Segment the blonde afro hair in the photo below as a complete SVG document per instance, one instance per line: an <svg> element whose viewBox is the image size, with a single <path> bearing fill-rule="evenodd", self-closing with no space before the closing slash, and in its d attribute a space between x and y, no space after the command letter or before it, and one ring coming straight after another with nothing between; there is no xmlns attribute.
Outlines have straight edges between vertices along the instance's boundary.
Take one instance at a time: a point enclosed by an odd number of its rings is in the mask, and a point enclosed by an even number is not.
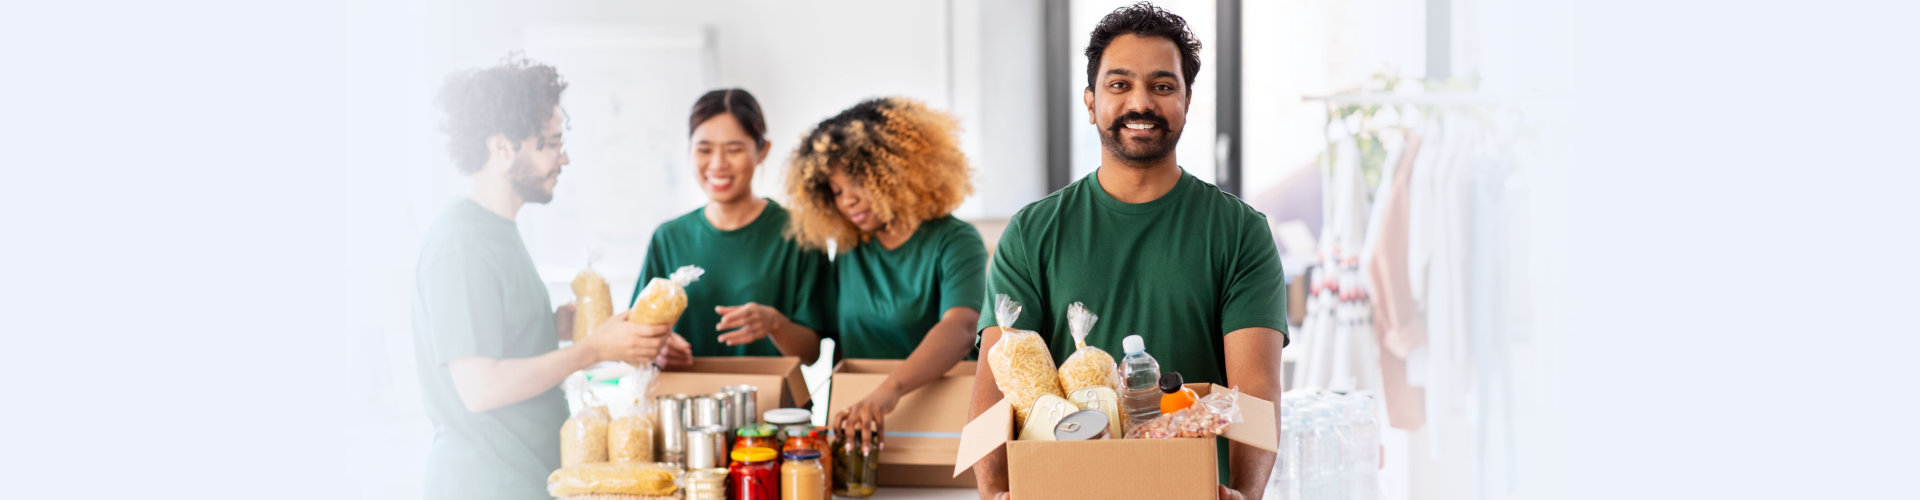
<svg viewBox="0 0 1920 500"><path fill-rule="evenodd" d="M916 100L894 97L865 100L820 123L804 137L791 158L790 171L786 177L787 190L793 205L789 235L805 247L825 249L828 239L839 241L838 250L843 252L870 238L838 211L829 178L835 168L841 168L865 190L874 217L885 226L904 221L922 222L951 214L971 192L971 169L959 143L957 120Z"/></svg>

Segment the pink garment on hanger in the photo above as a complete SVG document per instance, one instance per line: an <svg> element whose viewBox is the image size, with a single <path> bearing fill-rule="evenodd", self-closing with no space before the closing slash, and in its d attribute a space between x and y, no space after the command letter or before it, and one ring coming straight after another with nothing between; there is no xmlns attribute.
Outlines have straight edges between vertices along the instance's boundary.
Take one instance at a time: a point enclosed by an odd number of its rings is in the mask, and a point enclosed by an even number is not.
<svg viewBox="0 0 1920 500"><path fill-rule="evenodd" d="M1413 387L1408 382L1406 356L1427 340L1427 329L1424 316L1415 304L1408 265L1411 195L1410 184L1414 161L1421 146L1421 138L1409 130L1406 134L1406 147L1392 178L1391 194L1387 197L1371 254L1365 264L1371 293L1371 312L1382 375L1382 389L1389 426L1407 430L1418 430L1425 422L1425 389Z"/></svg>

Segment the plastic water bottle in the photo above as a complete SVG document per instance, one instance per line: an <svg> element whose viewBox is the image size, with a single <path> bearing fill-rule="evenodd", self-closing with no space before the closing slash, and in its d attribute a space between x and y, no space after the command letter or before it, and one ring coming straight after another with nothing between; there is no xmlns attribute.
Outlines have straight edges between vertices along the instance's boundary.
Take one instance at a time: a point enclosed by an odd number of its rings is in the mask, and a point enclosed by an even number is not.
<svg viewBox="0 0 1920 500"><path fill-rule="evenodd" d="M1129 428L1154 419L1160 416L1160 403L1161 393L1158 387L1160 375L1159 366L1156 360L1145 352L1143 339L1137 335L1129 335L1123 339L1122 345L1125 355L1121 363L1126 392L1123 396L1123 410L1129 417Z"/></svg>
<svg viewBox="0 0 1920 500"><path fill-rule="evenodd" d="M1351 460L1347 462L1349 474L1349 498L1356 500L1376 500L1379 495L1378 485L1380 432L1373 409L1371 396L1366 393L1356 393L1349 396L1349 428L1351 432L1348 437Z"/></svg>
<svg viewBox="0 0 1920 500"><path fill-rule="evenodd" d="M1270 498L1276 500L1297 500L1301 498L1298 490L1299 482L1297 478L1300 463L1299 454L1299 432L1300 424L1298 400L1295 394L1283 394L1280 417L1282 429L1276 463L1269 482Z"/></svg>
<svg viewBox="0 0 1920 500"><path fill-rule="evenodd" d="M1315 468L1315 490L1319 493L1315 500L1347 500L1346 468L1344 466L1346 441L1341 428L1341 412L1333 405L1338 402L1324 399L1312 407L1315 422L1314 457L1309 459Z"/></svg>
<svg viewBox="0 0 1920 500"><path fill-rule="evenodd" d="M1298 486L1299 498L1306 500L1322 500L1325 496L1323 485L1324 481L1321 476L1323 468L1319 460L1322 441L1320 437L1324 432L1320 417L1320 412L1310 405L1302 405L1297 447L1298 459Z"/></svg>

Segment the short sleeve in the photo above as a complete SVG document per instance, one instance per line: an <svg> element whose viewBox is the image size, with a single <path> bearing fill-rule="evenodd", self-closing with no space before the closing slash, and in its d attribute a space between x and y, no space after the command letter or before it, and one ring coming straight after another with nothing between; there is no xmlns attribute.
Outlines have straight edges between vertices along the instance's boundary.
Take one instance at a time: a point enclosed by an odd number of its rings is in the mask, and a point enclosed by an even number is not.
<svg viewBox="0 0 1920 500"><path fill-rule="evenodd" d="M938 314L944 315L946 311L956 307L979 308L979 298L985 294L987 275L987 256L983 241L976 229L970 224L959 222L958 228L951 237L945 239L940 249L937 286L939 297Z"/></svg>
<svg viewBox="0 0 1920 500"><path fill-rule="evenodd" d="M1041 311L1045 303L1040 284L1039 266L1027 239L1021 217L1016 216L1005 229L989 265L990 270L981 310L981 319L976 329L976 333L990 326L999 326L995 313L996 296L1006 294L1014 301L1022 305L1023 313L1014 323L1013 328L1040 331L1045 318Z"/></svg>
<svg viewBox="0 0 1920 500"><path fill-rule="evenodd" d="M1264 216L1255 214L1236 232L1238 238L1228 271L1221 316L1223 334L1246 328L1264 327L1276 330L1288 338L1284 277L1276 246ZM1290 337L1282 343L1290 342Z"/></svg>
<svg viewBox="0 0 1920 500"><path fill-rule="evenodd" d="M829 258L824 252L817 250L804 250L789 240L788 244L798 255L791 273L792 293L796 294L793 298L792 307L785 311L793 322L812 329L822 338L838 338L833 330L837 290L837 280Z"/></svg>
<svg viewBox="0 0 1920 500"><path fill-rule="evenodd" d="M452 248L427 254L421 263L417 279L426 320L426 337L435 364L440 365L461 357L476 356L495 359L504 357L507 323L504 313L503 286L497 274L470 248Z"/></svg>

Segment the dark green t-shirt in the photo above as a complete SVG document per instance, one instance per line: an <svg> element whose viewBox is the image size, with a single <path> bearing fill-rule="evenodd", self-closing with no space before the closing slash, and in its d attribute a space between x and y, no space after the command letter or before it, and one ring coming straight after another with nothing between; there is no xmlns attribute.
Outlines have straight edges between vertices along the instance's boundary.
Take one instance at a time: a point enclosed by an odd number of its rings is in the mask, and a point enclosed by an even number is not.
<svg viewBox="0 0 1920 500"><path fill-rule="evenodd" d="M695 356L781 356L769 337L744 346L727 346L717 340L720 317L715 306L736 306L751 302L770 306L795 323L812 329L825 338L832 338L834 283L829 261L824 251L804 250L784 233L790 214L776 202L769 200L763 212L746 226L730 231L720 231L706 220L703 207L661 225L653 235L630 305L652 278L669 276L674 270L691 264L706 270L699 280L685 288L689 303L674 330L688 340Z"/></svg>
<svg viewBox="0 0 1920 500"><path fill-rule="evenodd" d="M1005 293L1025 309L1014 326L1045 336L1056 363L1064 361L1074 350L1065 312L1072 302L1082 302L1100 318L1086 342L1122 357L1121 339L1138 333L1163 371L1180 371L1187 382L1225 384L1223 336L1240 329L1260 326L1286 332L1285 288L1278 254L1264 215L1215 187L1184 172L1173 190L1151 202L1131 204L1114 199L1100 187L1096 171L1016 213L1004 232L995 255L979 329L995 325L993 295Z"/></svg>
<svg viewBox="0 0 1920 500"><path fill-rule="evenodd" d="M544 478L560 466L558 430L566 418L566 402L557 387L514 405L478 413L468 411L455 392L447 362L469 356L499 359L534 357L557 349L559 343L549 296L514 222L490 212L470 200L462 199L445 208L426 232L417 266L413 312L416 364L422 387L423 406L436 431L428 459L424 499L549 499Z"/></svg>
<svg viewBox="0 0 1920 500"><path fill-rule="evenodd" d="M985 288L987 254L981 237L975 227L951 215L924 222L902 246L888 251L876 238L858 245L835 261L839 288L837 341L845 358L906 359L948 309L962 306L976 309Z"/></svg>

